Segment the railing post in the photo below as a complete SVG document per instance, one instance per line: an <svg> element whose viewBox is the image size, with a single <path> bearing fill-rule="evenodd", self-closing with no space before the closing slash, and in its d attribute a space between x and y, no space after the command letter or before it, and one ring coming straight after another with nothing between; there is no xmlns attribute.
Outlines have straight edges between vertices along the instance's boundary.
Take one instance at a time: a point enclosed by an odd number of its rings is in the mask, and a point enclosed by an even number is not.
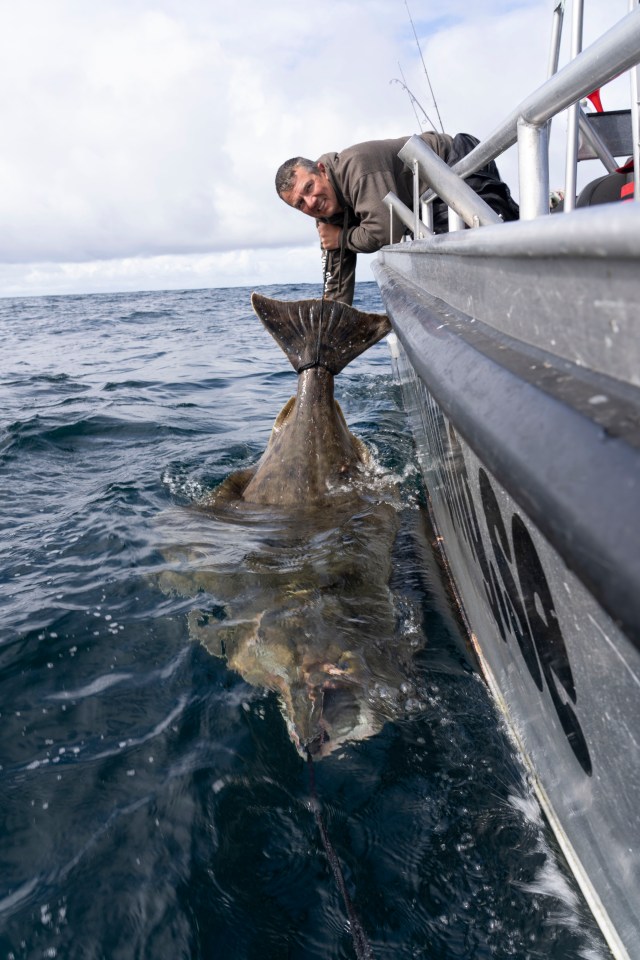
<svg viewBox="0 0 640 960"><path fill-rule="evenodd" d="M414 239L419 239L431 233L427 226L419 219L416 221L414 211L403 202L394 192L390 191L383 199L383 203L386 203L390 209L390 217L392 218L390 228L390 243L393 243L392 226L394 214L397 220L414 233Z"/></svg>
<svg viewBox="0 0 640 960"><path fill-rule="evenodd" d="M422 220L427 227L430 233L433 233L434 227L433 202L421 202L421 212Z"/></svg>
<svg viewBox="0 0 640 960"><path fill-rule="evenodd" d="M415 239L419 239L420 235L420 199L419 176L419 166L417 160L414 159L413 164L413 208L415 221L413 233Z"/></svg>
<svg viewBox="0 0 640 960"><path fill-rule="evenodd" d="M476 221L480 225L487 225L501 222L498 214L467 184L418 136L412 136L399 151L398 157L411 169L417 161L424 181L428 182L439 197L461 217L463 221L473 226ZM451 229L461 229L460 220L450 220Z"/></svg>
<svg viewBox="0 0 640 960"><path fill-rule="evenodd" d="M577 164L580 103L576 102L568 108L567 139L564 210L569 212L575 209L577 188ZM573 0L572 17L571 57L572 61L578 57L582 50L583 18L583 0Z"/></svg>
<svg viewBox="0 0 640 960"><path fill-rule="evenodd" d="M450 207L448 209L448 229L450 233L465 229L465 222L463 218Z"/></svg>
<svg viewBox="0 0 640 960"><path fill-rule="evenodd" d="M518 122L518 153L520 196L520 219L528 220L549 214L549 171L548 148L548 122L540 125L527 123L522 117Z"/></svg>
<svg viewBox="0 0 640 960"><path fill-rule="evenodd" d="M632 131L633 137L634 179L634 200L640 203L640 66L635 66L631 71L630 81L631 87ZM629 7L631 13L638 7L638 0L630 0Z"/></svg>

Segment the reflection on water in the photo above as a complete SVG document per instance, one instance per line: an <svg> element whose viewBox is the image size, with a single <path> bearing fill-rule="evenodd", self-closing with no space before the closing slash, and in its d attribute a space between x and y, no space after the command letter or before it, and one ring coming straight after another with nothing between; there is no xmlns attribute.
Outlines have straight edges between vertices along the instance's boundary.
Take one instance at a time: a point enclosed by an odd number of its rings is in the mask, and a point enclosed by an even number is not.
<svg viewBox="0 0 640 960"><path fill-rule="evenodd" d="M264 655L285 638L275 664L290 682L299 665L312 687L329 664L339 670L332 720L354 721L353 702L366 705L374 735L353 742L338 729L335 749L315 765L318 795L350 895L377 960L416 958L589 958L607 955L545 827L483 684L471 668L425 537L413 456L382 343L337 378L336 390L349 424L373 450L381 475L397 482L399 503L379 496L352 513L300 531L278 518L238 517L233 523L202 514L193 505L231 472L253 464L265 445L274 416L293 391L295 378L267 334L258 335L245 290L0 300L3 327L0 538L0 805L3 821L0 881L0 958L21 958L300 960L354 957L347 918L313 818L307 769L291 741L278 698L268 683L246 682L247 658L235 670L191 637L248 651L244 622L261 617ZM264 291L283 298L309 295L290 287Z"/></svg>

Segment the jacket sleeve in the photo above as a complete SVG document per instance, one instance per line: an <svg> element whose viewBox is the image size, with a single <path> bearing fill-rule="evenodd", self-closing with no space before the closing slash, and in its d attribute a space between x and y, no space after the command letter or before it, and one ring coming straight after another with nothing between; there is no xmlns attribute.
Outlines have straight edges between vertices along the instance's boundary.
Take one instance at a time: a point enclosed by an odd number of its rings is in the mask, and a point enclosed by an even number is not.
<svg viewBox="0 0 640 960"><path fill-rule="evenodd" d="M340 264L340 249L323 252L323 258L326 254L327 261L324 293L325 297L332 300L337 300L351 305L353 301L355 285L357 254L346 246L343 251L342 264Z"/></svg>
<svg viewBox="0 0 640 960"><path fill-rule="evenodd" d="M358 182L350 200L361 222L347 230L346 245L349 250L356 252L373 253L390 242L390 216L388 207L383 201L388 192L396 189L391 171L379 171L363 176Z"/></svg>
<svg viewBox="0 0 640 960"><path fill-rule="evenodd" d="M403 193L407 188L406 182L401 186L397 179L400 175L405 182L409 174L400 174L402 165L386 156L377 165L377 169L370 169L358 177L348 176L348 188L349 202L360 223L347 231L346 243L348 248L356 252L371 253L390 243L390 215L388 207L383 201L388 192L393 191L403 199ZM420 136L442 160L448 161L448 153L451 149L452 139L449 135L428 131ZM399 240L402 229L398 224L398 232L394 239ZM394 152L400 142L396 141L394 145ZM405 202L411 202L407 196Z"/></svg>

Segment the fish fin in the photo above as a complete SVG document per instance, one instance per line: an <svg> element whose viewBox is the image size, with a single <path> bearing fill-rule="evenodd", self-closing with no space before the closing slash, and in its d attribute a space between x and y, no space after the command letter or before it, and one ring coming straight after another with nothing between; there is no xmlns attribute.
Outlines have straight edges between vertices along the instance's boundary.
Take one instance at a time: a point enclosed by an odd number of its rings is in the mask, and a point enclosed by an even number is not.
<svg viewBox="0 0 640 960"><path fill-rule="evenodd" d="M195 505L197 509L205 509L230 501L234 501L240 499L245 488L246 488L256 472L256 466L235 472L227 477L204 498L200 502Z"/></svg>
<svg viewBox="0 0 640 960"><path fill-rule="evenodd" d="M284 351L296 371L317 363L336 375L354 359L392 330L387 315L362 312L340 301L313 299L297 301L281 301L268 298L254 292L251 297L253 308L264 325Z"/></svg>
<svg viewBox="0 0 640 960"><path fill-rule="evenodd" d="M295 397L291 397L287 402L279 413L274 423L274 429L280 429L289 416L295 404Z"/></svg>

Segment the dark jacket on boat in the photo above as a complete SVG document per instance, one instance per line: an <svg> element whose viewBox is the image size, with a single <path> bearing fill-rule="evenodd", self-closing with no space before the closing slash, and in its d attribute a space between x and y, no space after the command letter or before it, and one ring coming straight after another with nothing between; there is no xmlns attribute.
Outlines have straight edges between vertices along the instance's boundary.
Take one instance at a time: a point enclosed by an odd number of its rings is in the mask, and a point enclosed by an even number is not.
<svg viewBox="0 0 640 960"><path fill-rule="evenodd" d="M354 290L357 253L373 253L390 242L390 217L388 208L383 202L385 195L392 190L408 207L413 205L413 174L398 157L398 153L409 137L395 139L369 141L352 146L338 153L326 153L318 159L324 164L343 211L324 221L342 226L341 249L328 251L325 296L352 304ZM492 162L466 180L504 220L518 219L518 207L511 197L509 188L500 178L496 164ZM480 142L468 134L451 135L428 132L420 136L447 164L453 165ZM434 201L434 228L436 233L446 232L448 222L447 207L442 201ZM430 185L421 180L421 193Z"/></svg>

